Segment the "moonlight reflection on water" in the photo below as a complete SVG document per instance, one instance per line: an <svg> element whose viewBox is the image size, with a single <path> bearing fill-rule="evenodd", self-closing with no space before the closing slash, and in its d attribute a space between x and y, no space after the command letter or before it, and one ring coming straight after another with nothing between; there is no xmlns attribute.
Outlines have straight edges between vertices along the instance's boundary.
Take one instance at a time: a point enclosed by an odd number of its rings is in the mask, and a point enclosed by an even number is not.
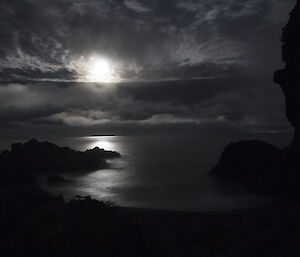
<svg viewBox="0 0 300 257"><path fill-rule="evenodd" d="M119 204L118 195L114 192L114 188L122 186L124 182L124 174L116 170L110 169L106 169L104 170L100 170L81 177L77 179L78 187L77 189L79 194L84 195L91 195L96 198L100 199L109 200L113 200L114 202Z"/></svg>
<svg viewBox="0 0 300 257"><path fill-rule="evenodd" d="M213 139L208 136L194 135L165 135L164 137L152 135L144 136L94 136L63 139L58 143L79 150L84 150L96 147L119 152L122 156L116 159L108 160L109 168L83 174L70 176L64 175L73 182L61 185L46 185L47 189L56 194L62 194L66 200L72 199L75 195L90 196L99 200L108 200L118 205L123 206L161 209L194 210L222 210L239 209L253 206L265 200L259 196L248 194L244 192L232 192L217 183L209 176L208 172L218 157L218 148L222 150L223 146L209 144ZM225 145L228 140L219 138L218 142Z"/></svg>
<svg viewBox="0 0 300 257"><path fill-rule="evenodd" d="M102 148L106 150L112 151L116 151L122 154L120 151L121 151L120 146L114 141L115 136L89 136L91 137L87 137L83 138L86 139L88 143L87 145L87 149L92 149L96 147Z"/></svg>

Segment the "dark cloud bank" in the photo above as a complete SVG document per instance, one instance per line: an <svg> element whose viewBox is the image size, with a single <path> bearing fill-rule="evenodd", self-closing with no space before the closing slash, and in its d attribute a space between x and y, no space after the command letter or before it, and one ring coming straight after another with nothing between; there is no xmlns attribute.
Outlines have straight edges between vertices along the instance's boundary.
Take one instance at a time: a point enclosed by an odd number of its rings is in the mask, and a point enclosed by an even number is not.
<svg viewBox="0 0 300 257"><path fill-rule="evenodd" d="M294 1L266 0L244 0L240 1L222 0L171 0L161 1L125 0L96 1L92 0L17 0L13 1L1 0L0 11L0 117L1 135L27 133L117 133L150 130L191 130L272 133L282 133L290 130L284 115L284 100L280 89L272 83L273 71L281 66L280 45L281 28L286 22ZM80 81L81 69L88 57L93 55L100 55L113 60L116 65L114 72L121 82L105 84Z"/></svg>

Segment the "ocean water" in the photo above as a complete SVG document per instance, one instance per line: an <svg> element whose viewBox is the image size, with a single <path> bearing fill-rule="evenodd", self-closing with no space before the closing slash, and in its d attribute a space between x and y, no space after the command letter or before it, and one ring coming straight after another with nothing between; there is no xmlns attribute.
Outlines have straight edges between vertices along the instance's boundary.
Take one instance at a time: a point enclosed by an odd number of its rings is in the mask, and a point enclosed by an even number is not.
<svg viewBox="0 0 300 257"><path fill-rule="evenodd" d="M152 135L146 134L126 136L103 136L38 138L42 140L48 140L62 146L68 146L77 150L84 150L98 147L119 152L122 157L109 161L110 168L79 174L64 174L63 176L72 182L58 185L50 185L45 182L45 177L40 178L41 185L50 192L56 195L63 195L67 201L78 195L85 196L89 195L93 198L100 200L110 201L120 206L146 208L162 209L208 211L241 209L251 207L266 201L267 199L261 196L247 193L241 188L232 188L214 180L209 174L210 169L216 164L223 149L230 142L248 138L244 136L226 136L222 134L165 134ZM289 137L278 137L271 135L262 135L254 137L276 144L280 146L285 144ZM0 140L0 149L9 149L9 145L13 140ZM16 141L26 141L22 139Z"/></svg>

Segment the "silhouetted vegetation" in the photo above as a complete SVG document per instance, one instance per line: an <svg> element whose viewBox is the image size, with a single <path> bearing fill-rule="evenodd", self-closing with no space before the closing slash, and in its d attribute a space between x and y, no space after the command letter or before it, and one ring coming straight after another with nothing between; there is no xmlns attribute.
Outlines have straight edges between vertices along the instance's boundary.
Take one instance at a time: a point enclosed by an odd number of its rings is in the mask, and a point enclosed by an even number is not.
<svg viewBox="0 0 300 257"><path fill-rule="evenodd" d="M24 186L0 187L0 218L1 256L10 257L28 256L32 257L49 256L78 257L94 256L135 257L145 256L160 257L176 256L229 257L249 257L282 256L286 257L299 256L299 242L300 206L295 203L290 203L284 211L277 202L261 207L247 211L233 212L195 213L136 209L115 207L108 203L96 201L88 197L80 197L67 203L60 197L54 197L46 193L34 184Z"/></svg>
<svg viewBox="0 0 300 257"><path fill-rule="evenodd" d="M109 204L86 198L82 198L65 203L61 197L54 197L46 193L35 185L27 186L22 187L0 188L0 201L1 251L1 256L73 256L139 256L139 253L145 252L144 256L151 256L151 248L147 249L147 244L146 235L141 232L142 227L125 215L120 215L118 211Z"/></svg>

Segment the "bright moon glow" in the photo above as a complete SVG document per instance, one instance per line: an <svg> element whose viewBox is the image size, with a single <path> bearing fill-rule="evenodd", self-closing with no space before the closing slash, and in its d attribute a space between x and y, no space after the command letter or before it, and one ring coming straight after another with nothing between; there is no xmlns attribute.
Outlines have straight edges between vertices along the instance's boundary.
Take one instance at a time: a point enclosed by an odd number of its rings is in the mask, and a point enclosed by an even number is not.
<svg viewBox="0 0 300 257"><path fill-rule="evenodd" d="M110 61L106 59L102 58L93 58L89 64L88 66L87 75L88 80L94 82L111 82L113 78L112 74L113 72L112 66Z"/></svg>

